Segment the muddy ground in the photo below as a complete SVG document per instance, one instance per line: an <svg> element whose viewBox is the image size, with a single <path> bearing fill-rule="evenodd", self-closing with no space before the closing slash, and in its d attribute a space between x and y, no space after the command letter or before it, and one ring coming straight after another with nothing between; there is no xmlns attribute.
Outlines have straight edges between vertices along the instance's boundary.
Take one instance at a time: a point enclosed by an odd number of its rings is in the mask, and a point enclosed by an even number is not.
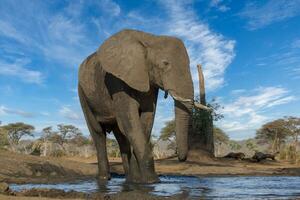
<svg viewBox="0 0 300 200"><path fill-rule="evenodd" d="M81 179L88 179L92 177L96 177L97 171L97 163L96 158L57 158L41 157L17 154L0 150L0 182L15 183L43 183L64 182ZM275 175L300 176L300 166L285 162L273 161L265 161L260 163L256 163L249 160L236 160L221 158L216 158L212 159L204 156L198 156L195 152L189 154L189 159L185 162L178 162L177 158L172 158L155 161L156 170L158 174L186 175L203 176L220 176L243 175ZM72 199L79 197L86 199L86 194L58 194L62 191L33 191L26 192L29 194L15 194L19 196L7 196L0 195L0 199L18 199L31 200L42 199L41 196L49 198L54 196L50 194L58 193L55 197L67 198L68 197ZM114 195L106 196L100 195L88 198L93 199L167 199L160 197L156 197L135 191L131 192L121 193ZM110 159L111 172L122 174L123 172L121 160L117 159ZM171 199L184 199L184 196L176 196ZM26 196L38 196L36 197L24 197Z"/></svg>

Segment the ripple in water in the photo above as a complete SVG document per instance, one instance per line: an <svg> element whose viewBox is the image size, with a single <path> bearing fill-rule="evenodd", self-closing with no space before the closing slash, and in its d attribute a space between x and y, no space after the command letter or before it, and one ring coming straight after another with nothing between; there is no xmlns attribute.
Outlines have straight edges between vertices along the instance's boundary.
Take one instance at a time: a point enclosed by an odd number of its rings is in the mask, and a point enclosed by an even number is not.
<svg viewBox="0 0 300 200"><path fill-rule="evenodd" d="M161 183L143 185L139 184L131 184L125 183L124 176L117 175L113 175L111 180L102 185L98 185L95 180L80 181L72 183L48 184L13 184L10 186L12 190L19 191L25 189L39 188L60 189L67 191L71 190L88 193L99 192L109 193L110 194L125 191L139 190L159 196L171 196L184 193L189 197L194 198L204 197L207 198L229 198L264 199L268 198L285 199L300 197L300 177L278 177L268 176L264 177L260 176L254 177L237 176L225 177L205 177L183 176L160 176Z"/></svg>

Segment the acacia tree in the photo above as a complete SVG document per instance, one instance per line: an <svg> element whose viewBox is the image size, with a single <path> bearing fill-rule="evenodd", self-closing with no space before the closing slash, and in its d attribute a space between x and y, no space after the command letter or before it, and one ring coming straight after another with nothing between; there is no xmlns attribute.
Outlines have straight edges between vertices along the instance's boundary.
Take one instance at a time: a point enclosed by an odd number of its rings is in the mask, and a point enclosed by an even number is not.
<svg viewBox="0 0 300 200"><path fill-rule="evenodd" d="M295 151L297 151L298 141L300 133L300 118L295 117L291 116L287 117L284 118L284 119L286 123L285 126L290 132L290 136L294 139L293 140Z"/></svg>
<svg viewBox="0 0 300 200"><path fill-rule="evenodd" d="M168 140L171 141L172 137L175 137L175 120L173 119L171 120L166 122L164 127L161 130L159 139L164 141Z"/></svg>
<svg viewBox="0 0 300 200"><path fill-rule="evenodd" d="M33 137L33 132L35 128L32 125L26 124L22 122L18 122L16 123L11 123L2 127L2 128L7 134L8 140L12 148L14 148L15 145L18 145L21 138L25 136L29 136Z"/></svg>
<svg viewBox="0 0 300 200"><path fill-rule="evenodd" d="M287 121L283 119L278 119L273 121L272 121L265 124L258 130L256 132L256 139L260 140L259 141L259 142L271 144L271 148L273 152L281 151L280 150L281 145L285 143L287 138L292 134L291 129L290 131L287 127Z"/></svg>
<svg viewBox="0 0 300 200"><path fill-rule="evenodd" d="M118 143L117 143L116 139L107 138L107 142L106 140L108 152L109 157L111 157L116 158L121 156Z"/></svg>
<svg viewBox="0 0 300 200"><path fill-rule="evenodd" d="M59 141L59 143L62 147L64 143L68 140L74 139L74 138L82 136L82 134L80 130L76 127L72 125L68 125L61 124L57 125L59 133L58 131L58 133L61 138Z"/></svg>
<svg viewBox="0 0 300 200"><path fill-rule="evenodd" d="M0 127L0 147L2 147L8 145L9 145L8 139L7 132L1 125ZM2 122L0 120L0 126Z"/></svg>
<svg viewBox="0 0 300 200"><path fill-rule="evenodd" d="M159 140L165 141L169 141L170 144L169 144L167 148L170 149L175 150L173 151L177 152L177 149L175 139L175 120L173 119L171 120L166 122L164 127L161 130Z"/></svg>
<svg viewBox="0 0 300 200"><path fill-rule="evenodd" d="M238 143L235 141L230 141L229 145L230 147L233 151L237 151L241 149L242 146Z"/></svg>
<svg viewBox="0 0 300 200"><path fill-rule="evenodd" d="M253 139L250 139L246 140L246 147L251 151L256 151L257 147L257 145L256 145L254 140Z"/></svg>
<svg viewBox="0 0 300 200"><path fill-rule="evenodd" d="M221 148L222 144L225 144L229 142L229 138L227 134L221 129L215 126L214 125L213 131L213 135L215 146L214 144L215 155L218 156L222 153L219 151L223 148Z"/></svg>
<svg viewBox="0 0 300 200"><path fill-rule="evenodd" d="M221 129L215 126L214 127L213 131L214 137L214 139L216 143L225 143L229 142L229 138L227 134Z"/></svg>
<svg viewBox="0 0 300 200"><path fill-rule="evenodd" d="M50 139L53 134L56 133L52 130L52 126L48 126L50 127L46 127L42 129L42 137L41 138L44 142Z"/></svg>

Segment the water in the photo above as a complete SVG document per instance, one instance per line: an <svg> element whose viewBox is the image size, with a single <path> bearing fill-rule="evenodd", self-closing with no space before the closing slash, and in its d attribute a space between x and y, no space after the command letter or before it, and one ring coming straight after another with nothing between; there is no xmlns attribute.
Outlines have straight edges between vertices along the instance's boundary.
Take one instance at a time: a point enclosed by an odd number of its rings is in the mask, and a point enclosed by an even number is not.
<svg viewBox="0 0 300 200"><path fill-rule="evenodd" d="M79 181L71 183L49 184L12 184L10 189L17 191L34 188L45 188L62 189L66 191L74 190L76 191L90 193L96 192L115 193L122 191L142 190L146 193L150 193L159 196L170 196L184 193L186 195L191 198L200 199L198 197L219 199L219 198L242 199L294 199L298 197L300 198L300 177L257 176L255 177L251 176L210 177L179 176L160 176L161 183L142 185L125 183L124 176L114 175L108 183L101 185L97 184L96 180Z"/></svg>

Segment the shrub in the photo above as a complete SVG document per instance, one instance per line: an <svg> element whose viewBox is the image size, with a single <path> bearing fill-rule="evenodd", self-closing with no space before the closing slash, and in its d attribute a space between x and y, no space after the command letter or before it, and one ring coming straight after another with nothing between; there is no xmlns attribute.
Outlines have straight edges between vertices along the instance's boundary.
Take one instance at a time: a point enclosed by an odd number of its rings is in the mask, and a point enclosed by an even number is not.
<svg viewBox="0 0 300 200"><path fill-rule="evenodd" d="M62 157L66 155L64 151L60 149L59 149L52 151L49 156L54 157Z"/></svg>
<svg viewBox="0 0 300 200"><path fill-rule="evenodd" d="M297 154L295 147L296 146L291 145L289 147L288 145L287 152L287 159L292 162L294 162L292 163L296 162Z"/></svg>

